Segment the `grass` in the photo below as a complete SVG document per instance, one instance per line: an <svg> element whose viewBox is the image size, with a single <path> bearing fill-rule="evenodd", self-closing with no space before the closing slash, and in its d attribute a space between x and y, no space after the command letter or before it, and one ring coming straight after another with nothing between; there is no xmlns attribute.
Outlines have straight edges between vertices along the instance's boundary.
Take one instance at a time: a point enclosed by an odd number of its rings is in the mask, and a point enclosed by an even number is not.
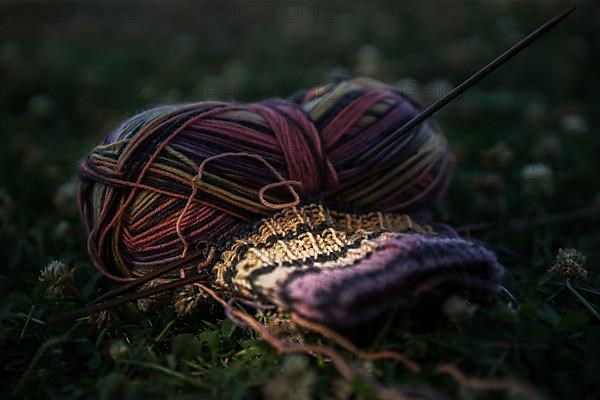
<svg viewBox="0 0 600 400"><path fill-rule="evenodd" d="M103 3L104 14L92 21L83 17L84 2L58 23L42 12L49 2L31 2L34 11L28 12L11 2L0 6L0 258L0 340L2 397L64 399L221 398L312 398L341 399L374 397L372 388L365 380L344 381L326 358L279 354L250 331L236 327L215 306L182 320L169 307L144 315L132 305L123 306L100 327L83 320L50 327L45 322L63 312L76 309L113 286L91 266L73 196L72 178L77 161L125 116L158 103L199 100L210 97L248 101L274 95L283 96L327 80L331 73L367 74L391 83L397 82L427 103L562 8L565 2L493 3L471 3L458 18L451 18L441 2L429 1L416 9L405 2L384 1L335 3L315 21L313 3L300 1L305 17L293 22L276 13L258 23L230 21L224 16L205 17L202 4L180 1L172 5L135 3L115 17L114 3ZM416 374L391 361L364 362L345 354L382 382L393 387L432 387L452 398L523 398L515 391L478 391L462 387L447 375L435 372L439 364L455 364L471 377L516 379L528 383L550 399L600 399L600 333L599 214L570 217L568 212L600 205L600 141L595 131L598 124L598 42L597 5L582 0L576 15L438 115L457 157L457 170L439 219L455 226L491 221L492 229L464 234L483 241L497 252L507 271L503 291L493 302L432 313L426 316L394 314L380 326L364 347L397 349L425 366ZM588 279L577 283L548 273L559 248L575 248L587 256ZM48 284L39 280L40 271L56 258L74 269L74 290L64 299L48 300ZM310 333L305 340L332 345L329 340ZM503 162L501 155L500 141L513 156ZM543 164L547 169L525 169L532 164Z"/></svg>

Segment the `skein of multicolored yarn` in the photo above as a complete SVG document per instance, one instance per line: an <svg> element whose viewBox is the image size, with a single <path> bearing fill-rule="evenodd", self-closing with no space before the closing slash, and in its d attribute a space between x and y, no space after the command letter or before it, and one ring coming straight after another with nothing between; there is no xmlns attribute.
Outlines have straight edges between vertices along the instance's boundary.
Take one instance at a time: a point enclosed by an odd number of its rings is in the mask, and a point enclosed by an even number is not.
<svg viewBox="0 0 600 400"><path fill-rule="evenodd" d="M104 274L117 281L127 281L158 269L184 256L191 260L200 255L206 243L214 243L276 211L276 205L293 203L296 191L302 204L318 199L335 210L408 213L426 219L440 199L447 184L452 158L444 136L434 123L425 122L383 147L377 145L417 114L421 108L417 103L393 88L372 80L357 78L308 89L286 100L276 99L246 104L215 102L161 106L139 114L121 124L80 163L79 206L89 234L88 248L95 264ZM202 180L196 179L202 164Z"/></svg>

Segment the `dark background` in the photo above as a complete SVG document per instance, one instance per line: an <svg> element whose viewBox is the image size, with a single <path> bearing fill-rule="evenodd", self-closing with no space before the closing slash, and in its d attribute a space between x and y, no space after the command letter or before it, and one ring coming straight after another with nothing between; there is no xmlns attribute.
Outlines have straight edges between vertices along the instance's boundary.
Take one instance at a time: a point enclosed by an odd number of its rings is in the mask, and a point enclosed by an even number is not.
<svg viewBox="0 0 600 400"><path fill-rule="evenodd" d="M195 391L185 384L159 373L123 367L106 354L111 342L137 336L130 331L144 331L136 343L153 340L170 316L155 316L153 326L139 316L99 337L96 331L80 328L61 346L45 350L31 367L34 353L61 331L48 331L31 319L46 320L55 308L79 306L109 284L95 273L87 257L84 234L76 212L72 178L78 161L117 123L133 113L157 104L215 99L247 101L276 96L288 96L301 89L326 82L336 75L370 76L395 85L428 104L571 3L553 0L519 1L290 1L279 3L248 1L116 1L7 1L0 3L0 285L3 294L0 331L8 393L17 382L27 382L31 397L63 397L108 396L116 390L132 398L154 393L184 396ZM495 222L494 229L475 235L498 251L509 271L505 286L516 300L513 318L484 311L475 327L463 328L447 322L421 333L404 327L405 319L384 340L429 363L453 360L477 376L513 376L532 382L551 398L600 398L600 390L594 376L600 367L599 322L559 280L551 287L538 285L560 247L575 247L588 256L589 280L582 291L590 303L598 305L599 217L588 209L600 207L599 104L600 5L592 1L576 1L577 13L437 115L457 156L457 170L440 218L455 226L483 222ZM236 342L223 337L221 326L178 322L150 361L192 376L189 368L168 359L173 350L168 344L176 332L198 333L201 345L214 350L201 336L214 331L232 354L247 346L258 346L257 355L235 370L217 356L198 379L208 383L203 393L211 397L259 396L269 392L264 385L278 371L282 359L238 329ZM77 284L83 286L79 298L60 304L45 301L38 278L39 270L55 258L75 267ZM314 396L335 398L335 372L320 363L309 362L308 367L320 372L311 390ZM453 393L453 384L430 376L407 378L399 368L383 364L383 381L429 383ZM567 215L584 207L586 216L553 223L551 215ZM504 230L509 221L520 221L520 229ZM143 351L130 355L133 361L146 359ZM508 348L500 351L493 343L508 342ZM51 372L72 370L68 378ZM513 154L503 163L502 154Z"/></svg>

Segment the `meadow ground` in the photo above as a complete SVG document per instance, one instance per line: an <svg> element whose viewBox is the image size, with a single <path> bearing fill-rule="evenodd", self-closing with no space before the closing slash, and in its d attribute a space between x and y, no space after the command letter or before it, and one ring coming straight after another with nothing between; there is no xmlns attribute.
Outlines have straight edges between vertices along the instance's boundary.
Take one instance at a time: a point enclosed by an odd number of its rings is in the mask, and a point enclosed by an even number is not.
<svg viewBox="0 0 600 400"><path fill-rule="evenodd" d="M2 397L62 399L224 398L327 399L372 398L373 392L364 381L344 381L325 358L279 354L247 330L236 327L217 309L201 309L194 317L178 318L171 307L146 316L132 305L120 307L109 323L80 321L48 328L44 322L64 311L78 308L113 285L93 268L86 251L85 237L75 205L73 178L78 160L123 118L152 105L215 98L244 101L289 94L328 80L332 74L367 75L396 85L428 104L565 6L563 1L423 2L394 1L334 2L291 1L279 6L242 2L223 11L217 2L48 2L8 2L0 4L0 340ZM549 399L600 399L600 272L599 267L600 229L600 172L599 103L600 5L580 0L577 14L438 115L458 160L454 178L439 218L454 226L491 221L493 228L470 233L496 250L507 269L503 292L490 304L474 305L458 301L427 316L392 315L366 345L372 349L391 348L404 352L425 367L416 374L391 361L365 362L346 355L390 387L429 386L451 398L524 398L515 391L479 391L462 387L435 368L442 363L453 363L471 376L511 378L530 383ZM576 282L549 272L560 248L573 248L587 256L587 279ZM39 272L55 259L74 269L74 291L67 285L55 292ZM305 340L332 343L309 334Z"/></svg>

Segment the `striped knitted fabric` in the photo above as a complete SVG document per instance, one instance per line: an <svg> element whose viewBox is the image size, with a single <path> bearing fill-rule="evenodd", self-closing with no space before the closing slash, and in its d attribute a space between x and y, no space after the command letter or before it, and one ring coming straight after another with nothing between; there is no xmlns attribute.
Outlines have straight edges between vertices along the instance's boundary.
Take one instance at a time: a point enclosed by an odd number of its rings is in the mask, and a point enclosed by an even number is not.
<svg viewBox="0 0 600 400"><path fill-rule="evenodd" d="M417 303L418 299L445 285L481 292L493 293L498 290L503 270L493 253L478 244L455 237L444 236L434 233L430 227L417 224L406 215L378 213L355 215L329 211L319 203L297 208L287 209L269 218L264 219L248 233L232 241L213 268L215 285L231 295L236 295L274 305L284 311L294 311L305 318L332 326L351 327L369 320L385 312L395 303L406 309Z"/></svg>

